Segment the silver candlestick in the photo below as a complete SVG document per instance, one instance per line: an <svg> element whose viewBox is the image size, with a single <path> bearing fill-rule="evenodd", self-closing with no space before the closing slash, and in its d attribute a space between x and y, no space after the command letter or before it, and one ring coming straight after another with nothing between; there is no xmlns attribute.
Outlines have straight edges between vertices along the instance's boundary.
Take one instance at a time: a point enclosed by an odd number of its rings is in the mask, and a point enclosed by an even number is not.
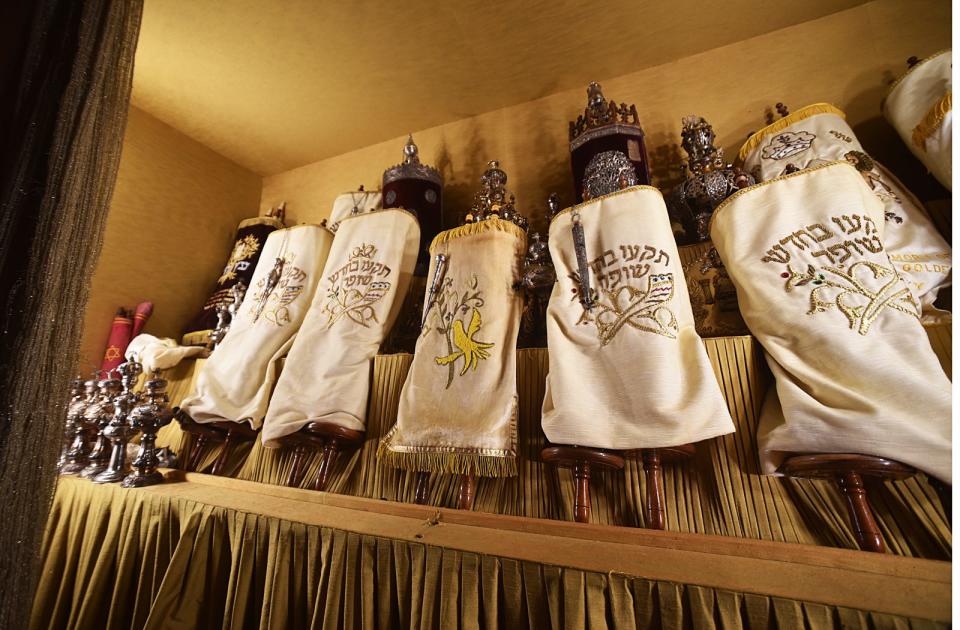
<svg viewBox="0 0 960 630"><path fill-rule="evenodd" d="M72 428L72 442L65 453L59 466L60 474L75 474L79 472L87 465L90 448L90 434L97 428L89 422L85 416L85 411L96 400L98 391L96 373L93 377L83 383L83 395L80 400L71 403L68 413L68 423Z"/></svg>
<svg viewBox="0 0 960 630"><path fill-rule="evenodd" d="M125 488L143 487L163 482L163 476L157 469L161 462L156 447L156 434L159 429L169 423L173 417L173 411L168 407L169 399L164 391L168 383L155 371L153 376L145 383L143 401L130 414L130 424L133 429L142 431L140 449L132 464L135 470L125 477L121 485Z"/></svg>
<svg viewBox="0 0 960 630"><path fill-rule="evenodd" d="M121 374L123 390L115 399L114 404L113 417L103 432L104 436L110 441L111 447L108 464L104 470L91 479L96 483L111 483L121 481L129 471L129 464L127 460L127 445L129 441L137 431L129 424L128 419L131 409L139 402L139 395L133 392L133 388L142 370L141 364L133 361L129 361L119 366L118 370Z"/></svg>
<svg viewBox="0 0 960 630"><path fill-rule="evenodd" d="M93 448L88 457L88 465L81 470L80 477L91 479L100 473L107 467L110 457L110 440L105 436L104 432L114 413L114 398L118 396L122 390L121 380L112 377L114 372L110 371L97 384L99 391L95 400L84 412L84 416L88 424L96 427L98 431Z"/></svg>
<svg viewBox="0 0 960 630"><path fill-rule="evenodd" d="M78 411L82 412L85 407L84 402L84 383L81 376L77 375L71 382L71 392L70 401L67 407L66 419L61 441L61 453L57 464L58 470L66 464L68 455L73 439L77 422L76 416Z"/></svg>

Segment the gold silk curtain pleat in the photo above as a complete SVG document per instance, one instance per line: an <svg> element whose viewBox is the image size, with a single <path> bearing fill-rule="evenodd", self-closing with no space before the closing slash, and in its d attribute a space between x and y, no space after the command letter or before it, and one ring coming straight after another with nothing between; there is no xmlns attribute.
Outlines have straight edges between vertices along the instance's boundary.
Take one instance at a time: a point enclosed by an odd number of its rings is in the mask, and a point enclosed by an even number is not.
<svg viewBox="0 0 960 630"><path fill-rule="evenodd" d="M751 336L707 338L703 341L737 429L735 433L699 443L695 457L685 465L665 465L663 476L668 531L709 534L857 549L843 499L832 481L792 480L760 475L756 444L756 429L764 394L773 383L758 344ZM518 350L519 436L518 477L477 480L475 511L571 521L574 488L571 471L544 465L539 456L547 442L540 427L540 411L549 364L548 353L542 349ZM328 486L330 492L395 501L414 502L414 474L379 465L376 458L377 444L395 422L400 391L412 358L409 354L379 355L373 363L366 440L361 448L341 455ZM870 485L871 500L889 552L900 555L940 559L951 558L951 533L938 496L923 474L907 480ZM645 479L640 459L629 457L623 472L594 471L591 480L591 522L643 527ZM290 472L292 449L266 450L259 441L235 447L228 460L232 477L282 486ZM460 480L454 475L431 475L429 504L455 508ZM195 368L185 362L169 375L174 403L189 392ZM949 325L928 328L932 346L949 371L951 333ZM163 429L160 441L184 456L189 439L174 425ZM321 458L311 458L302 486L309 488ZM219 453L219 447L210 448L199 470L208 470Z"/></svg>
<svg viewBox="0 0 960 630"><path fill-rule="evenodd" d="M96 628L194 629L199 628L263 629L340 628L592 628L930 628L946 626L929 621L713 588L593 572L460 551L305 524L245 511L210 506L193 500L64 478L58 487L56 504L45 534L43 580L34 604L30 630Z"/></svg>

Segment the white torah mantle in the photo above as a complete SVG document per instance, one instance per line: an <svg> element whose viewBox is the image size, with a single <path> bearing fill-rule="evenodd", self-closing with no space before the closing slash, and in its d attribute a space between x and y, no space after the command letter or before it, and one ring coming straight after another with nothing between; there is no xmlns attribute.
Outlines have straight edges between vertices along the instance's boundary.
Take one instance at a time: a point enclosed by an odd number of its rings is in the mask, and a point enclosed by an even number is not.
<svg viewBox="0 0 960 630"><path fill-rule="evenodd" d="M919 304L885 252L884 206L851 164L839 161L774 179L734 194L714 212L710 235L737 290L741 311L747 325L764 348L776 385L776 398L765 406L757 433L763 472L774 474L786 455L805 453L852 453L890 458L915 467L949 483L951 478L951 387L921 325Z"/></svg>
<svg viewBox="0 0 960 630"><path fill-rule="evenodd" d="M884 243L887 254L921 305L922 311L930 311L933 319L940 313L931 308L940 289L951 284L952 254L951 247L936 229L919 200L894 176L866 153L848 124L842 111L829 104L819 103L802 108L753 134L740 150L740 157L744 168L753 174L759 183L787 174L789 165L802 169L842 160L854 166L871 191L883 204Z"/></svg>
<svg viewBox="0 0 960 630"><path fill-rule="evenodd" d="M952 190L952 50L945 50L923 60L911 68L891 86L882 104L884 116L893 126L909 149L947 190Z"/></svg>
<svg viewBox="0 0 960 630"><path fill-rule="evenodd" d="M683 445L734 432L734 426L702 342L697 333L679 255L663 198L657 188L636 186L580 204L555 216L549 228L549 247L558 277L547 310L547 334L550 366L542 412L542 428L550 443L616 449L656 448ZM572 232L575 220L582 226L593 307L588 311L581 303L578 260Z"/></svg>
<svg viewBox="0 0 960 630"><path fill-rule="evenodd" d="M222 421L248 422L255 430L261 426L276 376L277 361L287 353L310 305L334 236L324 227L313 225L302 225L275 231L267 238L263 251L241 305L226 335L204 364L197 377L195 392L180 407L195 421L200 423Z"/></svg>
<svg viewBox="0 0 960 630"><path fill-rule="evenodd" d="M407 470L498 477L516 475L518 398L516 380L516 344L522 308L522 296L518 287L527 235L512 222L491 218L439 233L430 246L431 259L425 298L425 323L416 344L415 355L400 395L397 423L382 441L377 456L387 465ZM445 260L438 275L438 254Z"/></svg>
<svg viewBox="0 0 960 630"><path fill-rule="evenodd" d="M372 361L397 316L407 290L417 257L420 230L414 215L402 209L390 209L350 216L341 221L312 303L288 355L270 402L264 422L262 440L267 447L280 446L278 440L315 421L329 422L356 431L365 431Z"/></svg>

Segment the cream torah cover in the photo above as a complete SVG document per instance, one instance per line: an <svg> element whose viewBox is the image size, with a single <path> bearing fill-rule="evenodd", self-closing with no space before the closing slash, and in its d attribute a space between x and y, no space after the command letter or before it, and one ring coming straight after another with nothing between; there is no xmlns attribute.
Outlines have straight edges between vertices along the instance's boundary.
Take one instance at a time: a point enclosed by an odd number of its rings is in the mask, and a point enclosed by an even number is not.
<svg viewBox="0 0 960 630"><path fill-rule="evenodd" d="M195 393L182 403L181 408L194 420L201 423L225 420L249 423L255 429L260 427L267 407L276 372L276 363L289 349L311 302L333 238L327 229L314 225L302 225L273 232L269 236L238 313L227 334L204 364L197 377Z"/></svg>
<svg viewBox="0 0 960 630"><path fill-rule="evenodd" d="M408 470L468 474L491 477L516 475L518 396L516 386L516 343L523 301L518 286L526 243L525 233L512 222L491 218L439 233L430 246L431 259L426 297L426 322L416 345L415 355L401 393L397 422L381 443L377 456L388 465ZM431 304L430 286L437 275L437 254L447 257L445 269Z"/></svg>
<svg viewBox="0 0 960 630"><path fill-rule="evenodd" d="M365 430L371 363L397 315L407 290L417 257L420 229L414 216L403 209L390 209L347 217L340 223L312 303L288 355L267 410L262 436L264 444L271 447L279 446L278 439L295 432L313 421L331 422L353 430Z"/></svg>
<svg viewBox="0 0 960 630"><path fill-rule="evenodd" d="M382 207L382 194L378 191L361 191L346 192L335 198L328 224L329 229L335 233L340 223L345 218L359 214L366 214L378 210Z"/></svg>
<svg viewBox="0 0 960 630"><path fill-rule="evenodd" d="M946 50L929 57L913 67L891 87L882 105L884 115L897 131L909 149L948 190L952 190L952 50Z"/></svg>
<svg viewBox="0 0 960 630"><path fill-rule="evenodd" d="M855 167L871 190L884 206L884 242L887 252L924 311L930 311L940 288L951 283L951 247L938 232L918 201L893 175L866 154L844 117L844 113L831 105L821 103L802 108L751 136L741 149L740 156L744 168L754 174L758 182L772 179L786 173L788 163L802 169L844 159Z"/></svg>
<svg viewBox="0 0 960 630"><path fill-rule="evenodd" d="M765 349L783 414L776 413L776 402L766 407L757 433L764 473L773 473L787 453L854 453L886 457L912 465L949 483L951 476L951 385L929 343L919 319L920 307L884 251L884 206L851 164L839 161L795 173L739 191L722 204L712 216L711 237L735 285L744 320Z"/></svg>
<svg viewBox="0 0 960 630"><path fill-rule="evenodd" d="M558 214L550 224L549 245L558 276L547 311L547 334L550 363L542 414L542 429L551 443L618 449L651 448L682 445L733 432L734 427L695 324L679 256L663 198L657 188L639 185L590 201ZM571 234L575 212L583 228L594 306L589 312L579 302L578 262Z"/></svg>

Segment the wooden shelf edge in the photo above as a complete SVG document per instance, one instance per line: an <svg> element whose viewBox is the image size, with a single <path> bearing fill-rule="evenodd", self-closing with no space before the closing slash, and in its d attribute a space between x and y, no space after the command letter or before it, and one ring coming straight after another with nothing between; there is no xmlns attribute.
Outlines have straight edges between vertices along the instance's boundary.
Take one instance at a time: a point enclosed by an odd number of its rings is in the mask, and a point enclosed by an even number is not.
<svg viewBox="0 0 960 630"><path fill-rule="evenodd" d="M141 489L124 490L116 487L113 492L136 492L178 499L356 533L437 546L467 552L599 572L696 585L940 621L951 619L951 563L840 549L726 537L574 523L446 509L310 491L195 473L167 470L168 483ZM85 480L66 477L60 482L90 484ZM109 492L113 486L97 486Z"/></svg>

